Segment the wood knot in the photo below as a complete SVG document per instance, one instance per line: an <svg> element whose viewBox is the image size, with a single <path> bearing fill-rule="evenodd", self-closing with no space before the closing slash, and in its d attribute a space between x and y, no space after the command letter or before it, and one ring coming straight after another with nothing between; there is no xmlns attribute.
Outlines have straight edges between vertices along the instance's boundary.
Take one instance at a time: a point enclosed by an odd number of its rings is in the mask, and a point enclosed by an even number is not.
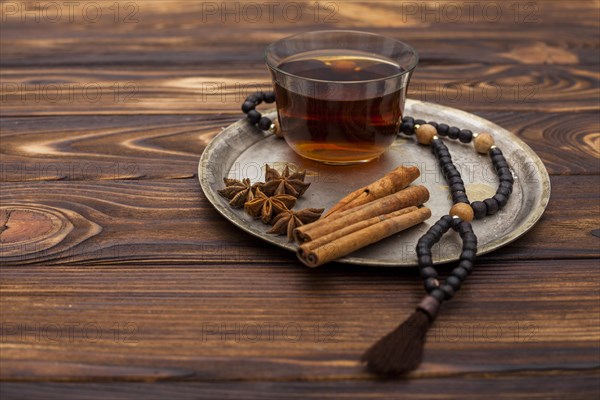
<svg viewBox="0 0 600 400"><path fill-rule="evenodd" d="M98 225L71 211L57 209L49 206L37 204L5 204L0 207L0 258L4 264L21 263L46 257L51 254L55 254L82 242L87 239L99 233L102 229Z"/></svg>

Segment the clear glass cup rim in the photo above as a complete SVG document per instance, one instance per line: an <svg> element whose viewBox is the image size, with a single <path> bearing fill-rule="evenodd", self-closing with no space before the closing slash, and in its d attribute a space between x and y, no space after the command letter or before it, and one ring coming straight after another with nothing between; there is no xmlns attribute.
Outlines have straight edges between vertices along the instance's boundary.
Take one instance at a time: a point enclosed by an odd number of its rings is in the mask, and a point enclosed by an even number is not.
<svg viewBox="0 0 600 400"><path fill-rule="evenodd" d="M349 30L323 30L319 31L312 31L299 33L279 39L267 46L267 47L264 53L264 60L268 67L277 72L294 78L308 81L339 84L352 84L363 83L361 84L383 81L400 77L410 73L415 69L419 61L419 54L412 46L404 42L391 37L374 33L361 31ZM414 60L402 71L395 74L370 80L352 81L335 81L314 79L301 76L290 73L283 70L269 62L269 58L268 57L274 47L288 40L301 36L311 34L331 34L329 33L344 34L357 34L367 36L375 36L394 42L403 46L414 55Z"/></svg>

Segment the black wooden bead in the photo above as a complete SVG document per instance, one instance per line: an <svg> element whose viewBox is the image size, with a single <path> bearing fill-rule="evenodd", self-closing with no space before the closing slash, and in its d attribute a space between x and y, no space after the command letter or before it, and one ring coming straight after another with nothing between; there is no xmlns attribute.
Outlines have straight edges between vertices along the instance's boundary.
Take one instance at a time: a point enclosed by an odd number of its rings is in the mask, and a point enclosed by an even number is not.
<svg viewBox="0 0 600 400"><path fill-rule="evenodd" d="M262 102L264 100L264 96L266 94L262 91L259 91L254 93L254 96Z"/></svg>
<svg viewBox="0 0 600 400"><path fill-rule="evenodd" d="M449 285L456 291L460 289L462 281L458 278L456 276L450 275L445 281L445 283Z"/></svg>
<svg viewBox="0 0 600 400"><path fill-rule="evenodd" d="M442 168L441 168L444 173L451 171L455 171L457 170L455 166L451 163L447 163L443 165Z"/></svg>
<svg viewBox="0 0 600 400"><path fill-rule="evenodd" d="M404 134L409 135L415 134L414 133L414 123L410 121L406 121L408 122L403 122L401 126L401 130Z"/></svg>
<svg viewBox="0 0 600 400"><path fill-rule="evenodd" d="M463 250L461 253L460 258L463 259L469 260L472 262L474 262L476 258L476 254L475 251L471 250Z"/></svg>
<svg viewBox="0 0 600 400"><path fill-rule="evenodd" d="M474 266L474 265L473 261L464 259L460 260L458 267L457 268L457 269L460 268L464 269L468 274L471 274L473 270Z"/></svg>
<svg viewBox="0 0 600 400"><path fill-rule="evenodd" d="M452 163L452 161L451 157L447 156L443 156L438 158L440 166L441 165L443 165L447 163Z"/></svg>
<svg viewBox="0 0 600 400"><path fill-rule="evenodd" d="M450 163L451 161L451 156L449 151L445 148L443 149L438 149L440 150L436 151L436 155L438 159L445 158L450 158Z"/></svg>
<svg viewBox="0 0 600 400"><path fill-rule="evenodd" d="M443 227L445 233L446 232L447 232L451 226L452 222L452 217L449 215L444 215L444 216L440 218L440 220L436 223Z"/></svg>
<svg viewBox="0 0 600 400"><path fill-rule="evenodd" d="M435 227L436 226L442 230L442 235L447 232L450 227L450 223L451 225L452 221L448 221L448 220L442 217L435 223Z"/></svg>
<svg viewBox="0 0 600 400"><path fill-rule="evenodd" d="M438 124L439 123L432 121L430 121L426 124L428 124L436 128L437 128Z"/></svg>
<svg viewBox="0 0 600 400"><path fill-rule="evenodd" d="M465 192L465 188L463 184L457 183L450 186L450 191L453 192L462 191L460 192Z"/></svg>
<svg viewBox="0 0 600 400"><path fill-rule="evenodd" d="M499 207L499 208L503 208L508 202L508 198L505 196L501 194L497 194L493 196L493 199L498 203Z"/></svg>
<svg viewBox="0 0 600 400"><path fill-rule="evenodd" d="M402 118L402 122L409 122L414 123L414 118L409 116L406 116Z"/></svg>
<svg viewBox="0 0 600 400"><path fill-rule="evenodd" d="M418 258L422 256L431 256L431 251L428 249L421 248L417 248L416 253Z"/></svg>
<svg viewBox="0 0 600 400"><path fill-rule="evenodd" d="M501 155L503 154L501 150L500 149L496 147L489 150L489 155L493 157L494 156Z"/></svg>
<svg viewBox="0 0 600 400"><path fill-rule="evenodd" d="M443 302L446 296L446 294L440 289L435 289L428 293L433 297L436 298L440 303Z"/></svg>
<svg viewBox="0 0 600 400"><path fill-rule="evenodd" d="M504 174L500 174L499 177L500 181L511 182L509 183L514 183L514 179L511 173L506 173Z"/></svg>
<svg viewBox="0 0 600 400"><path fill-rule="evenodd" d="M272 123L271 119L270 119L266 117L262 117L259 121L258 123L258 127L261 129L266 131L266 130L270 129L270 127Z"/></svg>
<svg viewBox="0 0 600 400"><path fill-rule="evenodd" d="M512 182L506 181L501 181L499 185L499 188L505 188L509 190L509 193L512 193L513 186Z"/></svg>
<svg viewBox="0 0 600 400"><path fill-rule="evenodd" d="M418 258L418 264L420 268L422 268L433 265L432 258L432 257L428 255L424 255L419 257Z"/></svg>
<svg viewBox="0 0 600 400"><path fill-rule="evenodd" d="M473 136L473 132L472 131L467 129L462 129L459 134L459 138L460 142L464 143L468 143L472 140Z"/></svg>
<svg viewBox="0 0 600 400"><path fill-rule="evenodd" d="M418 253L425 254L430 254L432 245L428 243L419 240L416 248Z"/></svg>
<svg viewBox="0 0 600 400"><path fill-rule="evenodd" d="M429 266L430 267L421 268L420 271L420 275L423 279L432 278L437 278L438 274L436 270L433 267Z"/></svg>
<svg viewBox="0 0 600 400"><path fill-rule="evenodd" d="M440 226L436 223L428 230L428 233L430 233L434 234L437 238L441 238L441 237L445 232L445 230Z"/></svg>
<svg viewBox="0 0 600 400"><path fill-rule="evenodd" d="M454 276L461 280L462 281L464 281L469 274L469 272L465 269L461 267L456 267L452 272L452 276Z"/></svg>
<svg viewBox="0 0 600 400"><path fill-rule="evenodd" d="M494 199L493 198L489 198L484 200L487 210L487 215L493 215L499 210L499 206L498 202Z"/></svg>
<svg viewBox="0 0 600 400"><path fill-rule="evenodd" d="M245 101L242 105L242 107L241 108L244 113L247 113L255 108L255 104L254 103L249 101Z"/></svg>
<svg viewBox="0 0 600 400"><path fill-rule="evenodd" d="M440 140L434 140L436 141L432 141L431 146L437 150L441 149L446 148L445 144Z"/></svg>
<svg viewBox="0 0 600 400"><path fill-rule="evenodd" d="M465 234L473 232L472 227L470 223L466 221L463 221L460 225L459 230L460 235L461 233L461 237L464 237Z"/></svg>
<svg viewBox="0 0 600 400"><path fill-rule="evenodd" d="M456 139L458 138L460 133L460 129L456 127L452 126L454 127L450 127L448 131L448 137L452 139Z"/></svg>
<svg viewBox="0 0 600 400"><path fill-rule="evenodd" d="M469 205L470 205L470 203L466 195L462 195L460 196L453 196L453 203L456 204L463 203Z"/></svg>
<svg viewBox="0 0 600 400"><path fill-rule="evenodd" d="M455 177L461 177L460 172L454 167L444 174L447 180L448 179Z"/></svg>
<svg viewBox="0 0 600 400"><path fill-rule="evenodd" d="M477 251L477 242L463 242L463 246L462 251L473 251L476 255Z"/></svg>
<svg viewBox="0 0 600 400"><path fill-rule="evenodd" d="M266 103L271 103L275 102L276 98L275 96L275 92L271 91L267 92L266 91L263 97L263 98Z"/></svg>
<svg viewBox="0 0 600 400"><path fill-rule="evenodd" d="M460 223L463 221L459 218L453 218L452 225L452 229L456 231L458 228L459 230Z"/></svg>
<svg viewBox="0 0 600 400"><path fill-rule="evenodd" d="M500 175L511 174L510 169L507 167L502 167L497 169L497 174Z"/></svg>
<svg viewBox="0 0 600 400"><path fill-rule="evenodd" d="M259 122L262 116L259 111L254 110L250 110L247 114L247 117L250 122L250 123L255 124Z"/></svg>
<svg viewBox="0 0 600 400"><path fill-rule="evenodd" d="M456 170L456 166L451 162L447 163L446 163L441 166L442 171L455 170Z"/></svg>
<svg viewBox="0 0 600 400"><path fill-rule="evenodd" d="M445 156L449 155L449 153L447 147L440 141L442 140L433 140L431 144L432 148L432 152L436 155L438 159L443 156Z"/></svg>
<svg viewBox="0 0 600 400"><path fill-rule="evenodd" d="M443 231L445 233L448 231L451 225L451 222L447 222L445 221L441 220L436 223Z"/></svg>
<svg viewBox="0 0 600 400"><path fill-rule="evenodd" d="M475 241L466 241L468 242L463 242L463 246L462 250L469 250L474 252L477 253L477 242Z"/></svg>
<svg viewBox="0 0 600 400"><path fill-rule="evenodd" d="M505 161L499 161L494 163L494 167L497 172L501 170L502 169L506 169L509 171L508 163Z"/></svg>
<svg viewBox="0 0 600 400"><path fill-rule="evenodd" d="M415 124L422 125L426 124L426 121L422 119L416 119L414 122Z"/></svg>
<svg viewBox="0 0 600 400"><path fill-rule="evenodd" d="M453 198L456 197L462 197L460 198L466 197L466 195L464 191L454 191L450 194L452 194Z"/></svg>
<svg viewBox="0 0 600 400"><path fill-rule="evenodd" d="M470 242L464 241L462 247L463 250L469 250L476 251L477 249L477 244L476 242L468 241Z"/></svg>
<svg viewBox="0 0 600 400"><path fill-rule="evenodd" d="M461 203L469 204L469 201L467 196L463 194L454 194L453 192L452 196L453 202L454 204Z"/></svg>
<svg viewBox="0 0 600 400"><path fill-rule="evenodd" d="M431 237L423 238L427 235L422 235L424 236L420 237L417 243L417 249L421 248L426 249L424 248L430 249L433 245L434 244L429 242L430 238Z"/></svg>
<svg viewBox="0 0 600 400"><path fill-rule="evenodd" d="M424 280L424 286L427 291L428 292L429 292L435 289L439 288L440 285L438 280L435 278L428 278Z"/></svg>
<svg viewBox="0 0 600 400"><path fill-rule="evenodd" d="M442 157L446 157L450 155L447 149L443 146L437 144L441 141L437 140L433 140L431 144L431 148L432 152L436 157L438 160Z"/></svg>
<svg viewBox="0 0 600 400"><path fill-rule="evenodd" d="M446 124L442 123L437 125L437 132L439 136L447 136L448 134L449 126Z"/></svg>
<svg viewBox="0 0 600 400"><path fill-rule="evenodd" d="M457 183L463 184L464 186L464 183L461 177L459 176L455 176L447 180L447 182L449 186L453 185Z"/></svg>
<svg viewBox="0 0 600 400"><path fill-rule="evenodd" d="M436 243L437 239L434 234L427 233L421 237L420 241L427 244L431 247L432 245Z"/></svg>
<svg viewBox="0 0 600 400"><path fill-rule="evenodd" d="M501 155L496 155L491 157L492 162L494 163L502 161L505 161L506 163L506 160L503 155L499 154Z"/></svg>
<svg viewBox="0 0 600 400"><path fill-rule="evenodd" d="M416 248L417 255L431 255L431 247L430 245L426 243L418 242Z"/></svg>
<svg viewBox="0 0 600 400"><path fill-rule="evenodd" d="M447 155L443 153L448 150L446 149L439 137L436 139L432 139L431 144L430 143L432 153L439 159L441 157L440 155L440 151L443 155Z"/></svg>
<svg viewBox="0 0 600 400"><path fill-rule="evenodd" d="M473 242L476 244L478 240L477 239L476 235L475 235L472 230L471 232L466 232L462 237L463 241L468 242Z"/></svg>
<svg viewBox="0 0 600 400"><path fill-rule="evenodd" d="M441 285L440 288L443 292L445 295L445 300L450 300L455 294L455 290L449 285L445 283Z"/></svg>
<svg viewBox="0 0 600 400"><path fill-rule="evenodd" d="M510 190L508 188L504 187L499 187L496 193L504 196L508 198L510 195Z"/></svg>

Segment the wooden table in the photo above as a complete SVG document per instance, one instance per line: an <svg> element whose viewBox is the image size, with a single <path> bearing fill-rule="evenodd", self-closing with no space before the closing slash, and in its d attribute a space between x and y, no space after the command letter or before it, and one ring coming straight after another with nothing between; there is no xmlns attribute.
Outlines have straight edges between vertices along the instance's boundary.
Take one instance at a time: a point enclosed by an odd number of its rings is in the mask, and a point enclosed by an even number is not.
<svg viewBox="0 0 600 400"><path fill-rule="evenodd" d="M286 3L275 4L177 1L82 1L76 4L66 2L2 1L1 30L1 319L1 399L22 398L181 398L432 398L438 396L510 398L597 398L600 392L599 155L599 5L597 1L470 2L318 1ZM404 380L380 381L367 374L357 360L363 350L406 317L423 293L415 269L376 269L335 265L308 271L287 252L269 246L231 226L211 207L199 188L196 172L198 159L207 143L224 127L242 117L238 106L247 93L270 86L261 55L268 42L292 33L345 27L385 34L414 44L422 58L413 79L409 96L474 112L513 131L539 153L551 175L552 197L544 217L533 230L517 242L484 257L458 296L446 305L430 334L423 366Z"/></svg>

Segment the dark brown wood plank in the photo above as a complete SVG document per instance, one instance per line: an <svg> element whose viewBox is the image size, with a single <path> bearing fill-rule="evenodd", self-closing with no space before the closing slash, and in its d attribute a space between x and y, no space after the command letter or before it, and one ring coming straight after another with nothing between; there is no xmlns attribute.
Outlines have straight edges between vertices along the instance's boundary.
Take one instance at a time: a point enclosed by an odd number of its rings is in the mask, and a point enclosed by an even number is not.
<svg viewBox="0 0 600 400"><path fill-rule="evenodd" d="M513 374L474 376L454 380L440 379L393 381L285 382L247 382L207 383L185 382L133 383L53 383L49 382L31 383L19 383L5 382L0 387L0 392L5 400L42 397L48 400L83 399L106 399L117 400L143 397L148 400L169 398L188 399L234 399L279 400L283 398L290 399L363 399L367 398L406 399L429 399L439 397L447 398L476 399L486 396L496 399L563 399L567 397L572 400L585 399L594 399L600 390L598 382L599 375L598 371L581 371L568 373L550 372L543 375L529 374Z"/></svg>
<svg viewBox="0 0 600 400"><path fill-rule="evenodd" d="M202 264L218 262L229 263L272 263L289 262L293 265L300 265L292 254L265 244L231 225L213 209L201 191L196 178L173 180L103 181L59 181L28 183L2 183L0 200L8 229L1 232L2 246L1 262L5 265L46 264L73 265L92 264L174 264L185 263ZM502 249L485 256L481 260L519 261L527 259L598 258L598 238L592 234L599 226L599 206L597 200L600 196L599 175L584 176L552 176L552 195L549 207L538 225L524 237Z"/></svg>
<svg viewBox="0 0 600 400"><path fill-rule="evenodd" d="M112 0L96 0L94 8L85 8L83 4L72 11L63 5L61 19L53 21L56 10L41 6L35 7L35 1L3 3L2 39L0 43L3 54L1 65L6 66L103 64L186 64L260 61L263 49L271 42L288 35L309 30L328 29L350 29L367 30L400 38L415 45L425 62L452 63L596 64L599 45L597 41L597 5L592 1L570 1L568 6L559 1L529 2L508 2L480 1L475 3L368 1L298 1L287 7L283 2L271 9L261 3L260 10L246 8L249 2L234 2L228 5L218 2L191 2L183 0L119 3L119 15ZM34 11L24 16L24 9ZM315 2L320 5L318 13L314 6ZM102 11L102 16L96 17L97 10Z"/></svg>
<svg viewBox="0 0 600 400"><path fill-rule="evenodd" d="M0 181L9 182L60 180L74 181L173 178L195 177L199 157L205 147L218 132L241 117L241 113L237 115L161 116L97 116L5 118L0 120L0 137L2 144L0 151ZM497 123L522 138L540 155L550 174L561 174L572 175L598 173L598 133L600 129L600 122L595 112L559 114L543 113L484 112L479 114Z"/></svg>
<svg viewBox="0 0 600 400"><path fill-rule="evenodd" d="M413 270L337 267L313 270L282 264L266 265L214 265L135 267L120 266L32 267L2 267L1 271L2 380L181 380L212 381L372 379L357 361L362 351L409 315L423 294L421 282ZM452 301L447 303L430 331L423 366L410 376L414 378L453 377L474 373L567 371L599 368L599 332L597 260L548 261L488 264L477 269Z"/></svg>
<svg viewBox="0 0 600 400"><path fill-rule="evenodd" d="M3 68L0 116L77 115L205 114L212 115L223 113L240 115L240 103L251 92L271 88L269 74L262 62L224 68L212 65L192 67L136 67L118 68L114 67L42 68ZM572 113L579 111L596 111L600 100L600 76L597 66L566 65L516 65L502 64L488 65L477 63L454 65L431 63L417 68L409 87L409 98L433 102L469 111L527 111Z"/></svg>

